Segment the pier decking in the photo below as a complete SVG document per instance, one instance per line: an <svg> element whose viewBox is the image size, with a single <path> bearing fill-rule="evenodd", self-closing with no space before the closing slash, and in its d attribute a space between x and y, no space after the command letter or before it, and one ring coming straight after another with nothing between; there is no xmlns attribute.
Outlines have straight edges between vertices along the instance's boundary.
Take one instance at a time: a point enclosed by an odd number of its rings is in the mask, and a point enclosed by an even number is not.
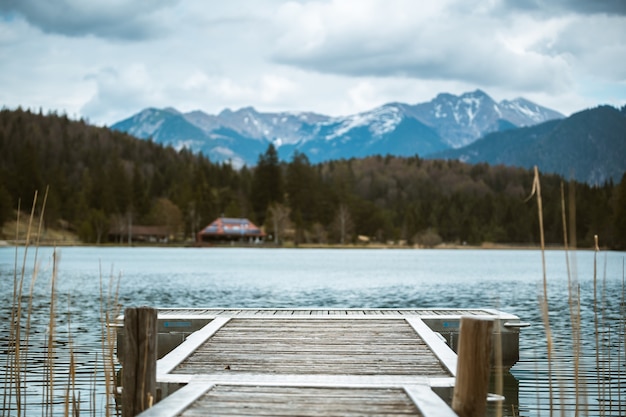
<svg viewBox="0 0 626 417"><path fill-rule="evenodd" d="M458 331L458 321L462 315L494 316L509 324L505 331L518 332L518 317L492 310L425 310L241 309L158 310L159 346L164 339L168 352L157 364L157 382L165 399L141 415L149 417L215 415L406 415L437 417L455 416L448 404L455 379L457 357L445 340L430 327L448 329L450 335ZM183 341L171 350L177 339Z"/></svg>
<svg viewBox="0 0 626 417"><path fill-rule="evenodd" d="M169 372L175 374L199 374L233 372L259 372L272 374L383 375L403 375L450 376L424 341L406 320L382 319L357 320L353 319L339 319L231 318L216 332L195 349L192 354L179 363ZM178 359L178 355L172 355L165 363Z"/></svg>

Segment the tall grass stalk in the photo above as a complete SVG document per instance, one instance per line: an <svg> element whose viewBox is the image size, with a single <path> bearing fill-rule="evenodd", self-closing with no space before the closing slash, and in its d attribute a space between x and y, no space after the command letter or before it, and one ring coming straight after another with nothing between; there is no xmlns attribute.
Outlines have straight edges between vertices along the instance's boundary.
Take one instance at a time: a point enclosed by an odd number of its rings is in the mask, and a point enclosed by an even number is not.
<svg viewBox="0 0 626 417"><path fill-rule="evenodd" d="M16 404L18 416L22 414L22 378L21 367L22 361L21 354L22 342L21 344L22 336L21 332L22 326L21 320L22 318L22 306L23 288L25 279L26 271L27 254L30 243L33 220L35 216L35 210L37 202L38 192L35 191L33 202L31 209L25 241L23 261L18 285L16 305L17 303L15 340L14 353L14 369L16 389Z"/></svg>
<svg viewBox="0 0 626 417"><path fill-rule="evenodd" d="M26 381L26 367L28 363L28 353L30 345L31 321L32 316L33 298L34 289L35 285L38 275L39 268L38 264L35 263L32 275L29 291L28 308L26 326L25 332L26 334L24 346L26 347L24 354L24 358L23 362L24 366L24 378ZM23 407L24 411L24 415L26 415L26 411L27 405L25 400Z"/></svg>
<svg viewBox="0 0 626 417"><path fill-rule="evenodd" d="M93 376L92 380L90 384L90 408L92 417L96 417L96 411L95 407L97 395L97 385L96 383L98 375L98 369L97 365L98 361L98 353L96 353L96 357Z"/></svg>
<svg viewBox="0 0 626 417"><path fill-rule="evenodd" d="M35 251L33 263L33 270L29 290L28 307L26 325L25 331L26 335L25 345L26 349L24 353L24 358L23 362L24 368L24 382L26 382L26 369L28 362L28 350L30 346L31 321L32 313L33 296L35 283L38 275L39 266L38 261L38 253L42 231L42 227L44 220L45 209L49 191L49 187L47 187L45 192L39 219L39 222L35 247ZM24 415L26 415L26 411L27 405L25 400L24 402L23 408L24 410Z"/></svg>
<svg viewBox="0 0 626 417"><path fill-rule="evenodd" d="M0 380L3 389L2 414L18 417L37 415L44 417L58 415L61 410L56 405L63 407L64 415L80 416L81 394L78 388L78 363L75 351L75 342L72 334L71 297L68 293L67 330L67 345L59 352L59 333L57 329L58 312L57 299L60 255L55 248L52 254L52 270L49 285L49 304L46 328L40 357L33 357L36 351L31 348L31 338L34 334L32 325L35 315L36 285L39 276L40 268L38 257L48 193L47 188L39 212L39 224L36 232L36 213L40 200L39 193L35 191L30 214L24 223L21 202L18 201L15 235L15 252L10 320L8 327L8 341L5 361L5 371ZM114 378L115 363L114 359L115 329L108 325L114 316L109 311L114 304L117 306L118 283L115 299L110 298L111 289L106 304L106 319L103 326L108 332L102 343L108 356L105 362L105 368L110 369L109 386L115 385ZM96 396L101 378L95 365L93 377L89 381L92 392L90 396L92 415L96 416ZM35 383L32 372L33 359L40 363L42 375ZM34 395L26 392L25 388L34 382L37 388L42 381L41 391ZM32 260L33 264L29 287L27 287L27 266ZM40 402L40 410L35 410L30 402ZM58 378L62 370L68 378ZM34 399L39 394L41 401ZM54 388L62 390L58 394ZM63 397L63 402L55 400ZM108 416L111 408L107 407Z"/></svg>
<svg viewBox="0 0 626 417"><path fill-rule="evenodd" d="M555 398L552 387L554 359L549 317L544 249L540 183L536 169L531 197L537 195L541 243L543 274L543 294L541 298L541 309L547 341L549 400L550 416L557 407L564 417L569 407L573 405L574 416L585 415L603 416L608 415L624 415L622 401L622 380L624 372L624 365L622 357L626 352L626 278L625 263L622 259L622 278L618 317L614 317L609 290L608 275L608 261L605 255L603 271L599 272L598 256L600 252L599 237L594 235L593 272L593 295L592 305L593 319L594 343L591 347L593 351L594 365L586 362L583 341L583 327L581 287L578 281L575 258L576 252L570 252L571 247L576 249L575 224L575 190L571 182L569 193L569 220L567 213L564 185L561 183L561 212L563 228L563 237L568 283L568 299L572 347L571 354L573 373L566 373L574 384L575 392L573 398L566 393L565 380L558 380L561 387L560 398ZM590 376L594 386L592 391L587 383ZM561 401L557 406L556 400ZM599 273L603 274L600 279Z"/></svg>
<svg viewBox="0 0 626 417"><path fill-rule="evenodd" d="M74 355L74 349L71 330L71 296L68 295L68 323L67 327L68 331L69 364L69 368L65 399L65 416L71 415L76 417L80 415L80 391L77 395L76 386L76 363Z"/></svg>
<svg viewBox="0 0 626 417"><path fill-rule="evenodd" d="M611 328L609 320L607 317L607 311L606 307L607 303L606 295L607 287L607 261L605 256L604 261L604 265L602 283L601 314L601 329L606 332L607 338L604 351L605 358L608 365L608 369L604 366L602 367L601 390L602 398L606 398L607 390L609 390L609 400L610 410L612 410L612 402L610 398L611 390L610 384L607 388L607 380L611 377L612 364L611 359ZM598 243L596 240L596 251L599 251Z"/></svg>
<svg viewBox="0 0 626 417"><path fill-rule="evenodd" d="M104 367L106 403L105 405L106 411L106 417L110 417L112 406L111 401L115 399L117 386L115 367L115 356L116 328L113 322L120 311L118 304L119 284L120 280L115 281L113 271L111 272L105 297L102 275L102 269L100 264L100 305L102 348L102 352ZM119 414L118 407L115 407L116 414Z"/></svg>
<svg viewBox="0 0 626 417"><path fill-rule="evenodd" d="M621 325L620 327L622 332L623 338L620 338L618 345L617 368L621 371L623 366L621 361L622 357L622 354L626 355L626 321L624 317L626 306L624 303L624 293L626 290L626 282L624 282L626 276L626 272L624 269L624 260L622 257L622 295L620 305L620 321ZM617 399L619 406L619 415L622 416L625 414L622 411L622 378L618 374L617 385L617 392L619 393Z"/></svg>
<svg viewBox="0 0 626 417"><path fill-rule="evenodd" d="M55 250L53 253L53 262L51 284L49 318L46 357L46 369L48 376L48 381L45 387L45 409L49 416L53 416L53 409L55 378L54 372L55 362L55 339L56 305L56 279L58 275L58 255Z"/></svg>
<svg viewBox="0 0 626 417"><path fill-rule="evenodd" d="M8 408L10 409L12 405L12 399L15 399L15 405L18 417L22 415L23 410L22 397L22 387L23 383L22 378L21 368L23 361L21 357L22 339L22 301L24 284L26 273L27 250L29 246L33 221L37 202L37 192L35 192L26 234L24 248L24 257L21 270L18 277L17 267L15 270L14 275L13 304L12 308L9 341L9 346L13 348L13 354L7 355L9 363L8 369L9 379ZM19 239L19 209L18 211L18 222L16 228L16 240ZM18 250L16 246L15 265L17 266L18 262Z"/></svg>
<svg viewBox="0 0 626 417"><path fill-rule="evenodd" d="M15 327L14 327L16 318L15 315L16 311L17 293L17 268L14 268L13 278L13 293L11 309L11 314L9 332L9 339L7 352L5 369L7 370L4 377L3 406L4 410L10 409L12 400L11 391L12 393L13 379L12 361L11 363L12 354L10 354L12 346L11 344L14 340ZM15 241L19 240L19 225L21 204L21 200L18 200L18 205L16 231ZM18 257L18 251L16 246L14 263L17 267Z"/></svg>
<svg viewBox="0 0 626 417"><path fill-rule="evenodd" d="M593 303L594 325L595 346L596 376L599 385L600 383L600 359L599 355L600 351L599 346L600 346L599 339L599 321L598 317L597 294L597 255L599 250L598 243L598 239L597 235L594 235L594 245L595 247L593 261ZM603 415L603 410L601 410L601 415Z"/></svg>
<svg viewBox="0 0 626 417"><path fill-rule="evenodd" d="M550 325L547 283L547 278L545 254L545 241L543 219L543 211L541 191L541 187L538 168L535 165L534 171L533 187L529 198L536 194L538 212L540 235L543 283L543 294L540 301L547 345L549 399L550 405L550 416L552 417L554 408L553 399L552 373L553 339Z"/></svg>
<svg viewBox="0 0 626 417"><path fill-rule="evenodd" d="M565 258L568 283L568 302L572 335L572 342L574 366L575 402L575 417L579 415L582 395L582 391L580 374L581 340L580 294L575 265L571 263L569 254L570 248L569 241L573 242L572 248L576 250L575 220L571 220L575 217L575 192L574 183L570 181L569 198L570 226L568 229L564 184L561 182L561 208L563 231L563 237ZM571 240L568 236L568 230L571 236Z"/></svg>
<svg viewBox="0 0 626 417"><path fill-rule="evenodd" d="M31 244L33 224L38 197L38 191L34 193L26 234L24 238L24 253L21 270L17 268L19 256L18 246L16 245L14 264L14 276L13 295L11 309L11 319L9 327L9 344L6 359L6 369L4 381L3 404L3 409L12 409L14 399L17 416L26 415L27 397L22 395L22 388L26 386L26 381L28 358L28 351L30 344L30 331L34 285L38 275L38 269L37 256L48 192L46 191L40 214L35 250L34 266L29 289L28 305L25 328L22 324L23 314L24 285L26 280L26 265L28 257L28 252ZM18 203L15 242L20 240L20 229L21 199Z"/></svg>

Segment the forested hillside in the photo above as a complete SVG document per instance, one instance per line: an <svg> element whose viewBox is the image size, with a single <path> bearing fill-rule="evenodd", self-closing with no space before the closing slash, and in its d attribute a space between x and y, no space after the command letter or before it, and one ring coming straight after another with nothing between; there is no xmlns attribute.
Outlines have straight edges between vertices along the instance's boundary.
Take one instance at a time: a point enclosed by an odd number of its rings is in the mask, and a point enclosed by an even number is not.
<svg viewBox="0 0 626 417"><path fill-rule="evenodd" d="M120 223L167 226L171 235L180 241L192 239L197 231L220 215L250 218L279 240L325 243L366 241L395 242L433 246L441 242L477 244L484 242L534 244L539 243L539 228L535 201L525 201L530 192L533 178L530 170L482 164L470 165L455 161L429 160L383 156L311 164L305 154L296 153L288 163L280 162L272 145L258 160L257 167L234 170L230 165L214 163L202 156L137 139L123 133L91 126L81 121L71 121L65 116L3 110L0 114L0 223L10 220L20 199L22 207L30 207L35 189L41 192L50 187L45 213L47 227L67 227L77 232L82 240L89 243L105 243L111 228ZM593 187L582 183L565 184L566 195L572 194L576 202L576 231L579 246L591 246L594 234L599 234L601 243L616 248L626 248L626 181L623 177L620 184L609 183ZM550 175L541 177L547 243L561 243L563 234L561 223L561 177Z"/></svg>
<svg viewBox="0 0 626 417"><path fill-rule="evenodd" d="M457 159L471 163L485 162L491 164L502 164L530 168L537 165L547 172L556 173L568 178L572 177L582 182L597 185L603 184L609 179L619 181L626 169L626 107L619 109L609 106L600 106L575 113L568 118L546 122L534 126L491 133L464 148L444 151L428 157L440 159Z"/></svg>

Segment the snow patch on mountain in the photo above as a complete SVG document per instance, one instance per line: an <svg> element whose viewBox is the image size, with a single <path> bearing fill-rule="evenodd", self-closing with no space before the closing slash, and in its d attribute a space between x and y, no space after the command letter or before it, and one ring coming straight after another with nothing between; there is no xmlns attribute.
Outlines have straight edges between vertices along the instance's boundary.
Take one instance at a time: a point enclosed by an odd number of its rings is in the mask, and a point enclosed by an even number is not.
<svg viewBox="0 0 626 417"><path fill-rule="evenodd" d="M164 121L165 120L161 119L153 122L145 122L132 127L128 131L131 135L143 138L154 136L154 134L160 128Z"/></svg>
<svg viewBox="0 0 626 417"><path fill-rule="evenodd" d="M165 119L159 115L159 111L152 109L147 109L135 116L133 124L127 132L133 135L142 138L152 137L164 123Z"/></svg>
<svg viewBox="0 0 626 417"><path fill-rule="evenodd" d="M540 110L537 106L522 99L517 99L512 101L503 101L502 105L507 107L512 110L522 114L532 120L536 122L542 121L542 114Z"/></svg>
<svg viewBox="0 0 626 417"><path fill-rule="evenodd" d="M395 130L396 126L402 121L403 116L398 108L389 106L390 107L381 107L378 112L375 111L373 115L374 119L371 124L370 129L374 136L380 137Z"/></svg>
<svg viewBox="0 0 626 417"><path fill-rule="evenodd" d="M465 104L465 112L468 120L468 124L472 124L476 115L479 110L481 103L481 99L476 97L464 97L461 102L457 105L457 110L460 103Z"/></svg>
<svg viewBox="0 0 626 417"><path fill-rule="evenodd" d="M339 123L339 126L330 134L325 137L327 141L346 135L351 130L361 127L367 127L374 137L379 138L390 132L392 132L401 121L403 117L400 109L394 106L383 106L368 112L361 113L346 117L334 119L331 123Z"/></svg>
<svg viewBox="0 0 626 417"><path fill-rule="evenodd" d="M435 112L435 117L437 118L441 118L446 116L446 113L442 111L442 107L441 104L436 104L434 108Z"/></svg>

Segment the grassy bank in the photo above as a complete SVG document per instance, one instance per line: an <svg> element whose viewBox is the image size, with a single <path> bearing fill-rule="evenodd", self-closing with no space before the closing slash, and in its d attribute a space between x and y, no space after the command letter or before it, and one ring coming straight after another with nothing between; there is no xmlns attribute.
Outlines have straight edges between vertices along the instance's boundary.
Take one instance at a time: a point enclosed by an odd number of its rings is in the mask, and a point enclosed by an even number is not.
<svg viewBox="0 0 626 417"><path fill-rule="evenodd" d="M41 245L47 246L51 245L58 246L75 246L82 245L82 243L76 234L69 230L58 228L53 228L47 227L37 218L32 219L32 224L29 217L22 214L19 221L13 220L5 222L0 232L0 241L13 245L14 244L25 245L27 235L31 241L37 241Z"/></svg>

